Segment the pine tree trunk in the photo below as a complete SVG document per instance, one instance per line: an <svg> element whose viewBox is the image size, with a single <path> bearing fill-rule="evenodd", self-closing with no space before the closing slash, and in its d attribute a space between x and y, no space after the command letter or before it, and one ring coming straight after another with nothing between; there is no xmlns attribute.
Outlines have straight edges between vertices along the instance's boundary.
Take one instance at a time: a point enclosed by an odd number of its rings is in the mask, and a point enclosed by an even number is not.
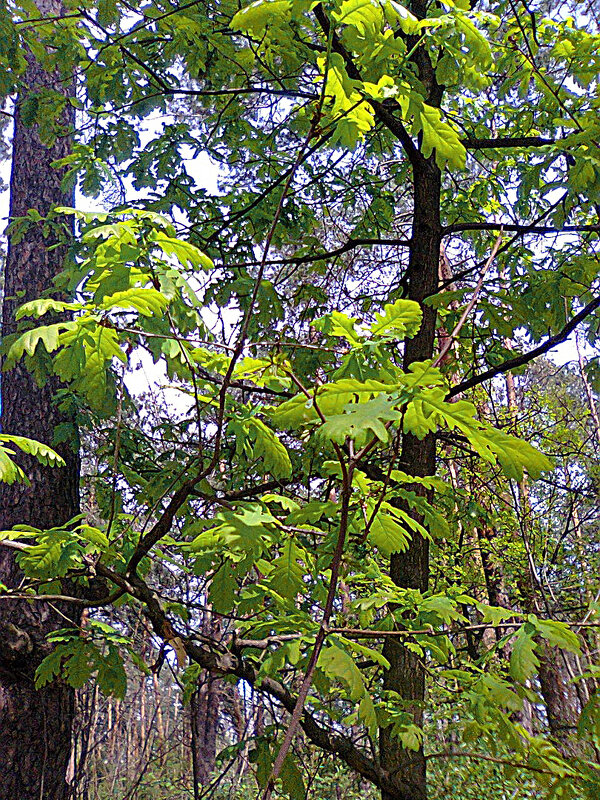
<svg viewBox="0 0 600 800"><path fill-rule="evenodd" d="M2 797L23 800L64 800L71 791L65 779L71 747L71 731L74 714L74 694L70 687L55 683L38 692L33 685L34 671L49 650L45 637L54 628L66 626L65 616L73 618L73 609L63 606L58 613L44 603L2 602L0 610L0 782ZM22 217L32 208L45 217L53 206L72 204L72 197L61 190L61 172L52 168L51 163L69 153L68 131L73 119L68 103L60 121L65 133L49 148L40 143L37 126L26 127L21 114L22 101L38 91L49 88L68 95L72 88L56 76L47 74L29 54L22 94L16 106L10 191L10 217ZM8 529L21 522L45 529L63 523L78 513L78 457L75 442L56 447L67 463L65 468L48 469L27 458L18 459L31 481L31 487L0 485L0 529ZM15 332L14 313L19 305L38 296L50 286L64 259L66 251L51 232L45 238L40 225L32 224L19 241L10 240L5 272L2 336ZM41 389L22 363L1 378L2 414L2 432L24 435L51 445L55 426L69 420L59 412L54 401L59 384L51 378ZM14 588L22 577L11 550L0 549L0 582ZM60 8L58 3L45 0L38 3L41 14L56 14Z"/></svg>
<svg viewBox="0 0 600 800"><path fill-rule="evenodd" d="M539 656L540 663L539 672L540 687L546 708L550 732L559 750L566 756L576 755L580 752L574 738L580 714L580 701L576 686L570 679L568 655L557 648L544 644L542 651Z"/></svg>
<svg viewBox="0 0 600 800"><path fill-rule="evenodd" d="M197 690L192 697L190 706L191 714L193 757L194 774L198 784L202 786L207 784L215 767L216 753L217 730L220 700L220 679L205 671Z"/></svg>
<svg viewBox="0 0 600 800"><path fill-rule="evenodd" d="M216 757L218 724L221 702L221 680L204 669L197 688L192 696L190 706L192 742L192 754L195 792L199 784L203 786L207 784L215 767ZM221 620L207 610L204 617L203 626L203 632L208 636L217 638L221 630Z"/></svg>

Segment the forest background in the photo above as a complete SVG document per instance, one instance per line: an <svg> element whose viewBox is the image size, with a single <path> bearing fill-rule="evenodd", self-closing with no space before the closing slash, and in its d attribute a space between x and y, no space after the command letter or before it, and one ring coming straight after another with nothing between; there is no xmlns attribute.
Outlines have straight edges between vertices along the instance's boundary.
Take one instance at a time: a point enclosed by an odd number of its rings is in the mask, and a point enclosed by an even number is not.
<svg viewBox="0 0 600 800"><path fill-rule="evenodd" d="M598 505L598 243L600 202L598 9L594 3L442 2L259 0L247 6L234 2L65 3L29 0L0 6L2 118L11 168L8 244L3 274L0 470L0 778L3 798L140 798L381 796L385 800L440 798L597 798L600 792ZM568 340L576 359L562 368L545 356Z"/></svg>

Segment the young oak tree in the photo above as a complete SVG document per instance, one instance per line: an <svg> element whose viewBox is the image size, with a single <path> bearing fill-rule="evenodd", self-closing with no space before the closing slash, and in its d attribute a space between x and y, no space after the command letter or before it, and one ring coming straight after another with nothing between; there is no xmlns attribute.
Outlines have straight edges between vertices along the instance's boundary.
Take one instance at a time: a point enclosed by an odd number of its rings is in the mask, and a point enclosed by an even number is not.
<svg viewBox="0 0 600 800"><path fill-rule="evenodd" d="M597 109L598 37L561 8L548 17L542 8L499 3L480 8L459 3L261 0L241 9L234 3L147 5L137 13L119 5L87 6L40 24L73 43L85 88L89 120L72 155L60 162L90 195L112 178L136 189L135 203L97 214L78 212L79 251L60 284L72 298L29 302L19 311L24 319L71 311L75 318L36 327L11 344L6 363L49 358L93 420L116 418L112 464L107 461L103 527L76 522L66 528L28 532L36 544L20 541L20 565L32 581L71 576L82 584L99 575L107 584L102 598L77 602L101 608L123 600L142 607L157 639L173 649L193 685L201 669L245 680L290 713L278 742L263 738L256 745L257 774L267 799L281 779L283 791L298 796L301 777L289 754L297 730L379 787L385 800L421 800L427 796L426 762L453 754L436 751L427 694L442 696L462 744L459 754L529 769L542 784L573 798L597 793L598 777L585 740L596 737L596 701L585 706L578 757L565 762L549 739L534 735L518 722L524 702L537 702L535 687L544 642L580 656L579 617L555 617L547 605L529 613L484 604L443 572L446 544L456 538L445 476L447 447L467 486L478 461L517 482L538 477L553 465L538 449L494 426L464 395L544 354L582 324L593 341L597 307ZM61 674L77 686L93 673L105 691L122 691L126 638L99 619L51 636L58 646L36 672L40 687ZM128 422L118 411L115 368L127 371L141 350L160 362L183 404L156 429ZM190 615L175 587L165 593L157 581L161 560L203 586L213 612L231 620L226 641L184 629L176 614ZM223 166L218 194L198 189L189 156L204 150ZM461 646L472 629L502 629L512 642L508 668L502 636L483 654ZM140 147L140 122L158 108L164 127ZM526 344L519 353L506 345L518 332ZM23 9L23 29L36 24Z"/></svg>

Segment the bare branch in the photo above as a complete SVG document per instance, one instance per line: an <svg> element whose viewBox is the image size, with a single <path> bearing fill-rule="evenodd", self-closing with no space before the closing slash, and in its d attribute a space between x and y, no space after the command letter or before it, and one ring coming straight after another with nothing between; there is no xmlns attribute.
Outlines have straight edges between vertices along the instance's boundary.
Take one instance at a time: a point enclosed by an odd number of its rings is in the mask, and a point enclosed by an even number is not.
<svg viewBox="0 0 600 800"><path fill-rule="evenodd" d="M363 246L375 246L379 245L388 246L395 246L410 247L410 240L405 238L381 238L351 238L341 246L330 251L302 256L291 256L286 258L272 259L267 261L267 265L298 265L320 261L333 259L353 249ZM257 262L244 262L235 264L235 268L243 268L256 266ZM224 269L230 266L226 264L223 264Z"/></svg>
<svg viewBox="0 0 600 800"><path fill-rule="evenodd" d="M557 140L552 138L547 138L539 136L526 136L524 137L508 137L486 138L472 138L470 137L460 140L464 147L468 150L499 149L539 147L555 144Z"/></svg>
<svg viewBox="0 0 600 800"><path fill-rule="evenodd" d="M518 368L528 363L537 357L544 354L559 344L565 342L578 325L600 307L600 296L590 301L570 322L566 324L560 332L550 337L543 343L532 350L505 361L451 388L447 397L453 397L496 376Z"/></svg>
<svg viewBox="0 0 600 800"><path fill-rule="evenodd" d="M600 224L563 226L562 228L557 228L553 226L539 226L523 224L501 223L488 222L482 223L467 223L456 223L446 226L443 231L444 236L466 231L494 231L502 229L508 232L514 232L518 234L553 235L559 235L567 233L580 233L587 232L600 233Z"/></svg>

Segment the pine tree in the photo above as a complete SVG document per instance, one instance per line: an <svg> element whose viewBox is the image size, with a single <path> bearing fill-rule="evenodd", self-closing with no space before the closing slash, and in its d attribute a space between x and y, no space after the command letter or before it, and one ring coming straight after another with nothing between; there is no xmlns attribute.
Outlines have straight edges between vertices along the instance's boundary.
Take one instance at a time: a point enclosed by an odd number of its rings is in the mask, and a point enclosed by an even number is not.
<svg viewBox="0 0 600 800"><path fill-rule="evenodd" d="M7 339L18 330L14 312L22 302L35 298L51 286L66 257L64 221L56 220L57 229L45 231L30 214L31 210L45 218L54 207L72 203L72 192L65 192L61 186L64 170L56 170L51 163L69 154L70 134L74 119L71 82L55 72L49 74L30 52L26 54L27 63L15 109L10 188L10 216L13 223L5 269L2 336ZM2 798L62 800L68 796L67 771L71 748L71 731L74 709L74 689L59 681L37 692L34 688L35 669L50 650L46 635L75 617L76 609L70 604L54 605L15 600L1 603L0 614L0 781ZM31 456L23 456L19 462L31 482L29 487L19 483L0 485L0 527L5 530L20 523L40 528L58 527L76 515L79 509L77 436L71 415L58 408L59 381L52 375L41 385L23 363L2 375L2 431L52 445L57 427L61 425L66 438L56 448L67 464L59 470L43 465ZM0 548L0 581L14 590L24 579L13 549ZM43 99L49 95L65 101L50 142L43 140ZM38 3L41 15L59 14L63 6L53 0Z"/></svg>

